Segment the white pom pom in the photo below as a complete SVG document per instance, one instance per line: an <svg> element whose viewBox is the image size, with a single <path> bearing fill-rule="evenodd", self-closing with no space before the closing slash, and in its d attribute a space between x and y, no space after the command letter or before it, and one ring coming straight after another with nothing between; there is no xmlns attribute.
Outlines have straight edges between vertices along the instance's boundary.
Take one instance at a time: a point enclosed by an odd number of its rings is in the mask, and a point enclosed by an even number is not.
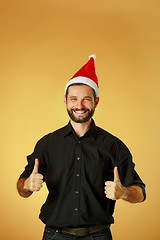
<svg viewBox="0 0 160 240"><path fill-rule="evenodd" d="M96 58L96 55L94 54L92 54L88 57L90 61L91 58L93 58L95 62Z"/></svg>

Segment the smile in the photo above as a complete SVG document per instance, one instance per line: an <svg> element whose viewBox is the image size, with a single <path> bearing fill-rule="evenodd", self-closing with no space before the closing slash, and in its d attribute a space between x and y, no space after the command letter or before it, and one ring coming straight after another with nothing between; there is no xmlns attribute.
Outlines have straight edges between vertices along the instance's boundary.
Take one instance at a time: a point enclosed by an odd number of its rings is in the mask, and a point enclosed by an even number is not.
<svg viewBox="0 0 160 240"><path fill-rule="evenodd" d="M89 111L85 109L86 110L80 110L76 109L78 110L74 109L72 111L76 114L81 115L85 114L85 113Z"/></svg>

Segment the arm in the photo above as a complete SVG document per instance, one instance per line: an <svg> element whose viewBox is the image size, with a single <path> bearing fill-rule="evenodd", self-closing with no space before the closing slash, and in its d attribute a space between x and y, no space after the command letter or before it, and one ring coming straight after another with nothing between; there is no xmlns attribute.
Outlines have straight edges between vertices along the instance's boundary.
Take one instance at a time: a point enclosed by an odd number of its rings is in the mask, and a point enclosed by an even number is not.
<svg viewBox="0 0 160 240"><path fill-rule="evenodd" d="M142 188L136 185L131 186L127 187L122 186L122 185L119 178L117 166L116 168L115 166L114 171L114 181L109 181L105 182L105 193L107 198L114 200L122 199L131 203L138 203L143 201L144 200L144 196L143 193Z"/></svg>
<svg viewBox="0 0 160 240"><path fill-rule="evenodd" d="M24 184L27 178L20 178L17 182L17 190L20 196L24 197L25 198L29 197L33 192L28 190L24 187Z"/></svg>
<svg viewBox="0 0 160 240"><path fill-rule="evenodd" d="M121 200L122 199L131 203L139 203L143 201L144 200L144 196L143 193L142 188L136 185L132 185L134 186L124 187L122 187L123 192L122 190Z"/></svg>
<svg viewBox="0 0 160 240"><path fill-rule="evenodd" d="M17 183L17 188L19 195L25 198L29 197L33 192L38 191L41 189L43 182L43 175L42 175L38 173L39 161L38 159L35 159L35 164L33 170L31 174L28 178L20 178Z"/></svg>

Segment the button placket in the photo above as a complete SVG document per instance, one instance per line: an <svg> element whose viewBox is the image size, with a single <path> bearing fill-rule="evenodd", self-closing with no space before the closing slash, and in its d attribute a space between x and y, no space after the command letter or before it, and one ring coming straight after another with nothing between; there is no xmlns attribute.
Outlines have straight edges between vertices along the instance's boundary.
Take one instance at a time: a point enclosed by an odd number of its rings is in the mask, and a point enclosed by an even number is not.
<svg viewBox="0 0 160 240"><path fill-rule="evenodd" d="M78 141L77 144L75 155L75 183L74 198L75 199L74 210L77 223L78 224L79 209L79 205L80 199L79 200L80 194L79 195L80 188L79 190L80 186L80 171L81 149L81 141Z"/></svg>

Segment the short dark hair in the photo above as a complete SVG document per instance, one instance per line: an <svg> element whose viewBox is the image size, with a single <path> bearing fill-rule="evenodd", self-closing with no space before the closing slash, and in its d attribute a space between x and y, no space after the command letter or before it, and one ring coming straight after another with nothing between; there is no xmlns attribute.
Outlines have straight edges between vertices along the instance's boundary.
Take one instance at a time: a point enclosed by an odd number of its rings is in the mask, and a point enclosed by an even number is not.
<svg viewBox="0 0 160 240"><path fill-rule="evenodd" d="M74 86L83 85L89 86L87 84L81 83L74 83L70 85L69 85L66 91L66 95L65 93L66 97L67 100L68 94L68 90L70 86ZM94 89L92 88L93 91L94 101L96 101L96 94Z"/></svg>

